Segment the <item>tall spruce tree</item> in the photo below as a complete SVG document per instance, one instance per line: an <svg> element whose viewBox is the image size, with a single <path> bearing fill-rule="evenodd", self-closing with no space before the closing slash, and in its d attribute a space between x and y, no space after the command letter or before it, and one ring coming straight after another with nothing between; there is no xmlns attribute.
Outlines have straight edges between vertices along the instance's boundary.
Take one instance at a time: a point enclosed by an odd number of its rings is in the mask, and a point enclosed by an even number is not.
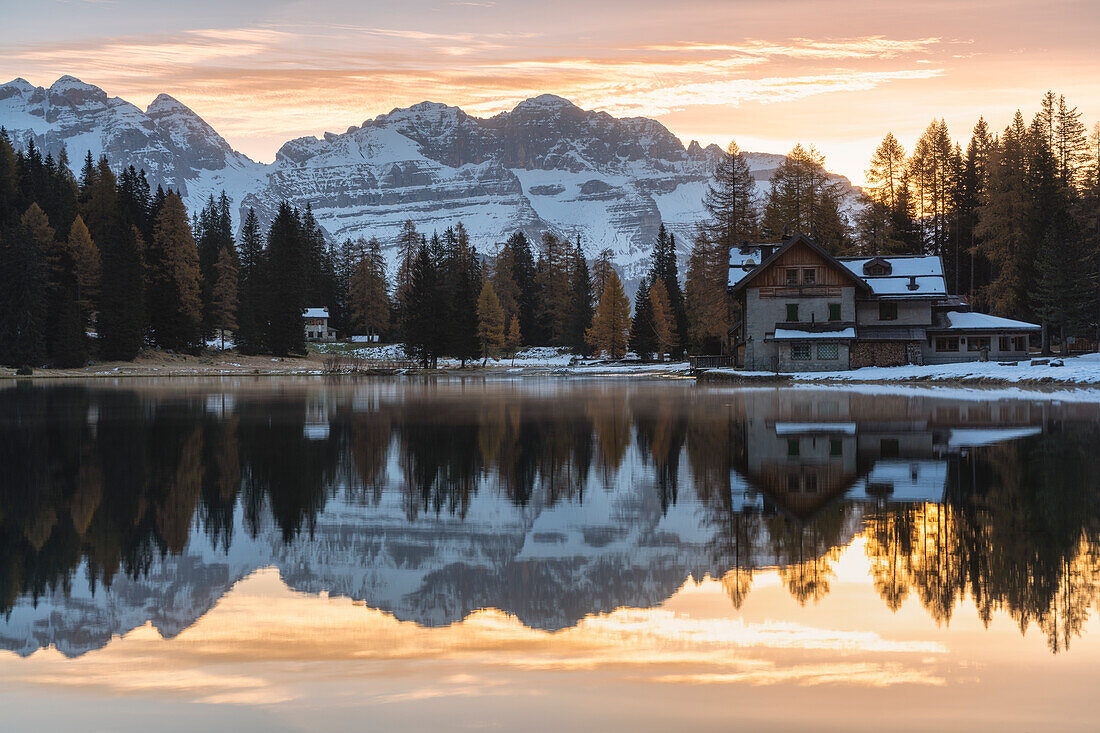
<svg viewBox="0 0 1100 733"><path fill-rule="evenodd" d="M612 359L620 359L625 355L630 327L630 303L623 289L622 283L617 272L611 270L597 306L592 325L587 334L590 346L596 351L602 352Z"/></svg>
<svg viewBox="0 0 1100 733"><path fill-rule="evenodd" d="M786 233L792 235L800 232L808 235L829 251L835 253L844 252L849 246L848 225L841 207L842 198L839 183L831 179L824 167L825 158L812 146L806 148L798 143L785 158L773 175L763 216L763 236L775 242Z"/></svg>
<svg viewBox="0 0 1100 733"><path fill-rule="evenodd" d="M686 338L688 331L688 322L684 295L679 281L676 243L674 235L668 232L663 223L659 227L653 255L649 279L652 284L659 281L663 284L672 319L672 342L667 349L678 354L686 348Z"/></svg>
<svg viewBox="0 0 1100 733"><path fill-rule="evenodd" d="M439 272L430 247L426 242L422 242L414 260L406 300L402 308L403 328L407 352L425 368L438 366L438 359L445 349L447 342L447 330L445 304L439 296L440 291Z"/></svg>
<svg viewBox="0 0 1100 733"><path fill-rule="evenodd" d="M306 238L303 234L301 218L298 211L284 201L280 206L268 232L266 254L266 290L264 294L267 349L277 357L305 353L303 310L306 306L306 287L302 275L305 269L308 255Z"/></svg>
<svg viewBox="0 0 1100 733"><path fill-rule="evenodd" d="M48 254L53 245L54 232L45 214L37 204L32 203L23 214L17 227L0 241L0 312L0 364L17 367L45 365L47 357L45 334L50 283L48 261Z"/></svg>
<svg viewBox="0 0 1100 733"><path fill-rule="evenodd" d="M349 296L352 328L356 332L381 337L390 331L391 308L386 277L385 262L380 243L376 238L372 238L365 246L365 253L352 274Z"/></svg>
<svg viewBox="0 0 1100 733"><path fill-rule="evenodd" d="M580 238L578 237L572 255L570 278L571 293L569 311L569 323L567 337L567 344L575 353L586 355L591 352L585 337L588 329L591 325L594 309L592 285L587 262L581 248Z"/></svg>
<svg viewBox="0 0 1100 733"><path fill-rule="evenodd" d="M239 304L237 318L237 346L242 353L251 354L260 353L266 347L265 336L267 325L266 294L267 290L266 282L267 272L263 240L258 219L254 210L250 208L244 220L241 231L240 265L238 275Z"/></svg>
<svg viewBox="0 0 1100 733"><path fill-rule="evenodd" d="M635 294L634 310L629 337L629 345L641 360L649 360L657 349L651 303L649 296L650 290L650 283L648 278L643 278Z"/></svg>
<svg viewBox="0 0 1100 733"><path fill-rule="evenodd" d="M525 343L531 345L543 342L544 336L539 323L539 290L536 280L536 268L529 241L522 231L518 231L509 237L505 246L511 258L512 273L519 291L519 299L518 308L520 327Z"/></svg>

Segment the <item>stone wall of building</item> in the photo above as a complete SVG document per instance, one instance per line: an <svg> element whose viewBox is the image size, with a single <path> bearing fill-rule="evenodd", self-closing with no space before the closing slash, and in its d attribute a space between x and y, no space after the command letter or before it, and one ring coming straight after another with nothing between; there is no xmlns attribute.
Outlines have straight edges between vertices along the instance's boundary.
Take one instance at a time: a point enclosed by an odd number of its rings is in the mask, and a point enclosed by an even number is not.
<svg viewBox="0 0 1100 733"><path fill-rule="evenodd" d="M906 347L906 342L898 341L856 341L851 348L851 367L856 368L868 366L902 366L908 363Z"/></svg>

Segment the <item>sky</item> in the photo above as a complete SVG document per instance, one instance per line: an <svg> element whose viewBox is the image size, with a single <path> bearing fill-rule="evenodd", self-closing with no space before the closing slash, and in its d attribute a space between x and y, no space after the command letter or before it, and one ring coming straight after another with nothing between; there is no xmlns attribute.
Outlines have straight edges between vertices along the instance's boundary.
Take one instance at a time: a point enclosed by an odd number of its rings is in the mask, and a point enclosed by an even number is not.
<svg viewBox="0 0 1100 733"><path fill-rule="evenodd" d="M683 140L726 145L734 139L743 150L784 153L798 142L813 144L826 156L826 166L861 183L876 143L890 130L909 148L932 119L942 117L963 146L980 114L997 130L1005 126L1017 108L1030 118L1047 88L1065 95L1091 128L1100 120L1100 4L1094 0L836 0L829 2L802 0L406 0L381 2L274 0L0 0L0 81L21 77L43 87L67 73L143 107L163 91L193 108L239 150L260 161L271 161L282 143L296 137L342 131L389 110L428 100L456 105L477 116L490 116L540 93L558 94L585 108L657 119Z"/></svg>

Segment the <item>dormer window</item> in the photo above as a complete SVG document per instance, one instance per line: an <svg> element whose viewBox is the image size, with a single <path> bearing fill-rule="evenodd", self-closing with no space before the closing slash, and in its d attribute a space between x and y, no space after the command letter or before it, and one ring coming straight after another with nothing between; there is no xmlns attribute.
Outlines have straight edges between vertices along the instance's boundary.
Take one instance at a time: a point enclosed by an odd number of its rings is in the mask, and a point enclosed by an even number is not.
<svg viewBox="0 0 1100 733"><path fill-rule="evenodd" d="M869 276L884 276L889 275L892 271L892 266L890 262L885 259L880 257L876 257L866 262L863 267L863 274Z"/></svg>

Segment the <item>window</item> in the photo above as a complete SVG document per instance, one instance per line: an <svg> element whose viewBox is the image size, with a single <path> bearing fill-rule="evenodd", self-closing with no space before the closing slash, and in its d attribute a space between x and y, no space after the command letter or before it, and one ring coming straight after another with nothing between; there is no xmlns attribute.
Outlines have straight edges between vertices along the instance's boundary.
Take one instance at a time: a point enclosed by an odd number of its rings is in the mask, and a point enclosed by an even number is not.
<svg viewBox="0 0 1100 733"><path fill-rule="evenodd" d="M866 274L873 276L882 276L886 274L886 269L884 266L876 264L866 269Z"/></svg>
<svg viewBox="0 0 1100 733"><path fill-rule="evenodd" d="M811 360L811 350L809 344L791 344L791 360Z"/></svg>
<svg viewBox="0 0 1100 733"><path fill-rule="evenodd" d="M828 303L828 317L830 321L837 321L841 320L841 303Z"/></svg>
<svg viewBox="0 0 1100 733"><path fill-rule="evenodd" d="M794 494L799 492L799 480L798 476L794 474L789 474L787 482L787 489L788 493Z"/></svg>
<svg viewBox="0 0 1100 733"><path fill-rule="evenodd" d="M816 269L811 268L803 269L803 278L802 280L803 284L812 284L816 283Z"/></svg>
<svg viewBox="0 0 1100 733"><path fill-rule="evenodd" d="M898 316L897 302L888 302L884 301L879 303L879 320L897 320Z"/></svg>
<svg viewBox="0 0 1100 733"><path fill-rule="evenodd" d="M1001 352L1010 351L1026 352L1028 347L1026 336L1001 336L999 339L999 348Z"/></svg>
<svg viewBox="0 0 1100 733"><path fill-rule="evenodd" d="M799 274L798 269L792 268L788 268L785 272L785 279L787 285L797 285L799 282Z"/></svg>
<svg viewBox="0 0 1100 733"><path fill-rule="evenodd" d="M834 343L827 343L817 345L817 358L821 360L834 360L839 358L839 353L838 344Z"/></svg>
<svg viewBox="0 0 1100 733"><path fill-rule="evenodd" d="M882 458L891 458L899 456L899 441L895 438L883 438L880 442L880 453Z"/></svg>
<svg viewBox="0 0 1100 733"><path fill-rule="evenodd" d="M804 484L805 482L804 491L807 493L817 493L817 475L810 474L805 476Z"/></svg>
<svg viewBox="0 0 1100 733"><path fill-rule="evenodd" d="M788 457L798 457L800 454L800 443L798 438L792 438L787 440L787 453Z"/></svg>
<svg viewBox="0 0 1100 733"><path fill-rule="evenodd" d="M958 337L948 336L939 336L935 338L935 352L958 352L959 342Z"/></svg>
<svg viewBox="0 0 1100 733"><path fill-rule="evenodd" d="M796 322L799 320L798 309L798 304L786 304L786 320L789 322Z"/></svg>
<svg viewBox="0 0 1100 733"><path fill-rule="evenodd" d="M972 336L968 338L968 351L979 351L990 348L990 337L978 337Z"/></svg>
<svg viewBox="0 0 1100 733"><path fill-rule="evenodd" d="M843 447L842 440L837 438L832 438L830 441L830 457L840 457L843 453Z"/></svg>

